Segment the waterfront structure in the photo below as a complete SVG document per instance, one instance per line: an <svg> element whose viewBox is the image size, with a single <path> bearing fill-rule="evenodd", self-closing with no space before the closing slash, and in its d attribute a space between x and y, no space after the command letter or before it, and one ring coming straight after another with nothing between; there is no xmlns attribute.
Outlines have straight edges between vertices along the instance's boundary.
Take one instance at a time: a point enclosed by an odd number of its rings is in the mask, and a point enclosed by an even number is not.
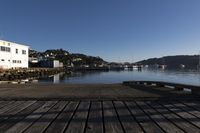
<svg viewBox="0 0 200 133"><path fill-rule="evenodd" d="M63 63L58 60L42 60L39 62L40 66L40 67L51 68L56 68L63 67Z"/></svg>
<svg viewBox="0 0 200 133"><path fill-rule="evenodd" d="M19 68L28 68L28 64L29 46L24 45L8 41L2 40L0 40L0 69L4 69Z"/></svg>

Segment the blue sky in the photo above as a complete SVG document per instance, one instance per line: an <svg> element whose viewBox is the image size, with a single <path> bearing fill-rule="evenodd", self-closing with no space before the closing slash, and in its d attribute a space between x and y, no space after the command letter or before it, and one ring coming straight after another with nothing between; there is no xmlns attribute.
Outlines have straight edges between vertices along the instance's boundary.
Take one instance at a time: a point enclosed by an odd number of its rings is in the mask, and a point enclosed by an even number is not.
<svg viewBox="0 0 200 133"><path fill-rule="evenodd" d="M189 54L197 54L200 49L200 0L0 0L0 39L10 40L11 41L28 44L34 49L39 51L43 51L47 49L62 48L74 53L82 53L101 57L108 61L129 61L133 62L143 59L154 57L159 57L168 55Z"/></svg>

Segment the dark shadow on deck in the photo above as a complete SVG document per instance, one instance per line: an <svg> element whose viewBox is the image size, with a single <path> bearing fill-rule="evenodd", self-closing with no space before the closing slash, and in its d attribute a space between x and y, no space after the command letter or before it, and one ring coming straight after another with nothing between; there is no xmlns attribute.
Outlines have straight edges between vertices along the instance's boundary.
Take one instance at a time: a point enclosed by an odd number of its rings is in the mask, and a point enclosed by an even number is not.
<svg viewBox="0 0 200 133"><path fill-rule="evenodd" d="M43 101L41 106L37 107L36 105L40 100L24 109L20 110L19 106L16 106L16 110L14 110L8 114L5 112L0 114L0 129L2 132L13 129L18 126L21 127L17 124L21 123L22 130L27 130L37 128L33 125L41 124L38 130L39 132L48 131L51 129L51 126L60 125L58 131L67 131L70 127L75 125L77 131L80 127L81 132L93 131L100 126L101 130L109 132L113 128L127 132L133 130L130 125L136 124L137 131L147 130L148 125L153 127L148 130L159 130L163 131L172 130L166 125L170 125L177 130L188 132L190 127L194 131L200 132L200 111L196 108L200 107L200 103L198 100L184 101L177 101L155 100L147 101L140 100L132 101L91 101L87 102L83 101L76 102L68 101L57 101L54 105L45 107L44 109L47 108L45 111L37 112L38 109L42 109L47 101ZM71 108L67 107L71 105L69 103L78 105ZM182 108L175 106L177 104L185 105ZM191 107L183 103L187 102L187 104L191 104ZM184 127L184 123L190 126ZM7 108L6 104L3 108ZM178 126L177 123L181 123ZM21 131L18 128L17 131ZM88 105L86 106L80 106L83 105ZM182 124L182 128L180 125ZM95 105L98 104L98 106Z"/></svg>

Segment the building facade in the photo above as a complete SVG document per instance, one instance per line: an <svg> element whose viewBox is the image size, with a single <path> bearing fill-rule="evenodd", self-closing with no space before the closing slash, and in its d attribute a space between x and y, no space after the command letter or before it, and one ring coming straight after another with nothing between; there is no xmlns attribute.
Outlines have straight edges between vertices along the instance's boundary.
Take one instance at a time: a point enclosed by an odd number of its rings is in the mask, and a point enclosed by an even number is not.
<svg viewBox="0 0 200 133"><path fill-rule="evenodd" d="M28 68L28 61L29 61L28 59L29 55L28 51L29 53L29 46L24 45L2 40L0 40L0 69L4 69L19 68Z"/></svg>
<svg viewBox="0 0 200 133"><path fill-rule="evenodd" d="M63 67L63 63L58 60L42 60L39 62L40 66L40 67L51 68L56 68Z"/></svg>

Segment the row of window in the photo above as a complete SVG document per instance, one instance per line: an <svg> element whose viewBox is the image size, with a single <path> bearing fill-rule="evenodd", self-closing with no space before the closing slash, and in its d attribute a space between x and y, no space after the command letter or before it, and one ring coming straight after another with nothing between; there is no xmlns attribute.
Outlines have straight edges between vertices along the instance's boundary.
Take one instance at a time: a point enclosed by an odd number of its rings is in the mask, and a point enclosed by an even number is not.
<svg viewBox="0 0 200 133"><path fill-rule="evenodd" d="M9 52L11 51L10 47L8 47L0 46L0 50L2 51Z"/></svg>
<svg viewBox="0 0 200 133"><path fill-rule="evenodd" d="M13 63L16 63L21 64L23 62L20 60L13 60ZM2 59L0 60L3 62L6 60ZM10 60L7 61L10 62Z"/></svg>
<svg viewBox="0 0 200 133"><path fill-rule="evenodd" d="M13 60L13 63L17 63L21 64L22 63L21 60Z"/></svg>
<svg viewBox="0 0 200 133"><path fill-rule="evenodd" d="M8 52L12 52L11 51L10 47L0 46L0 51ZM26 50L22 50L22 54L26 55ZM18 49L15 49L15 53L18 54Z"/></svg>
<svg viewBox="0 0 200 133"><path fill-rule="evenodd" d="M7 44L4 42L3 41L3 45ZM10 43L8 43L7 42L8 46L10 46Z"/></svg>

